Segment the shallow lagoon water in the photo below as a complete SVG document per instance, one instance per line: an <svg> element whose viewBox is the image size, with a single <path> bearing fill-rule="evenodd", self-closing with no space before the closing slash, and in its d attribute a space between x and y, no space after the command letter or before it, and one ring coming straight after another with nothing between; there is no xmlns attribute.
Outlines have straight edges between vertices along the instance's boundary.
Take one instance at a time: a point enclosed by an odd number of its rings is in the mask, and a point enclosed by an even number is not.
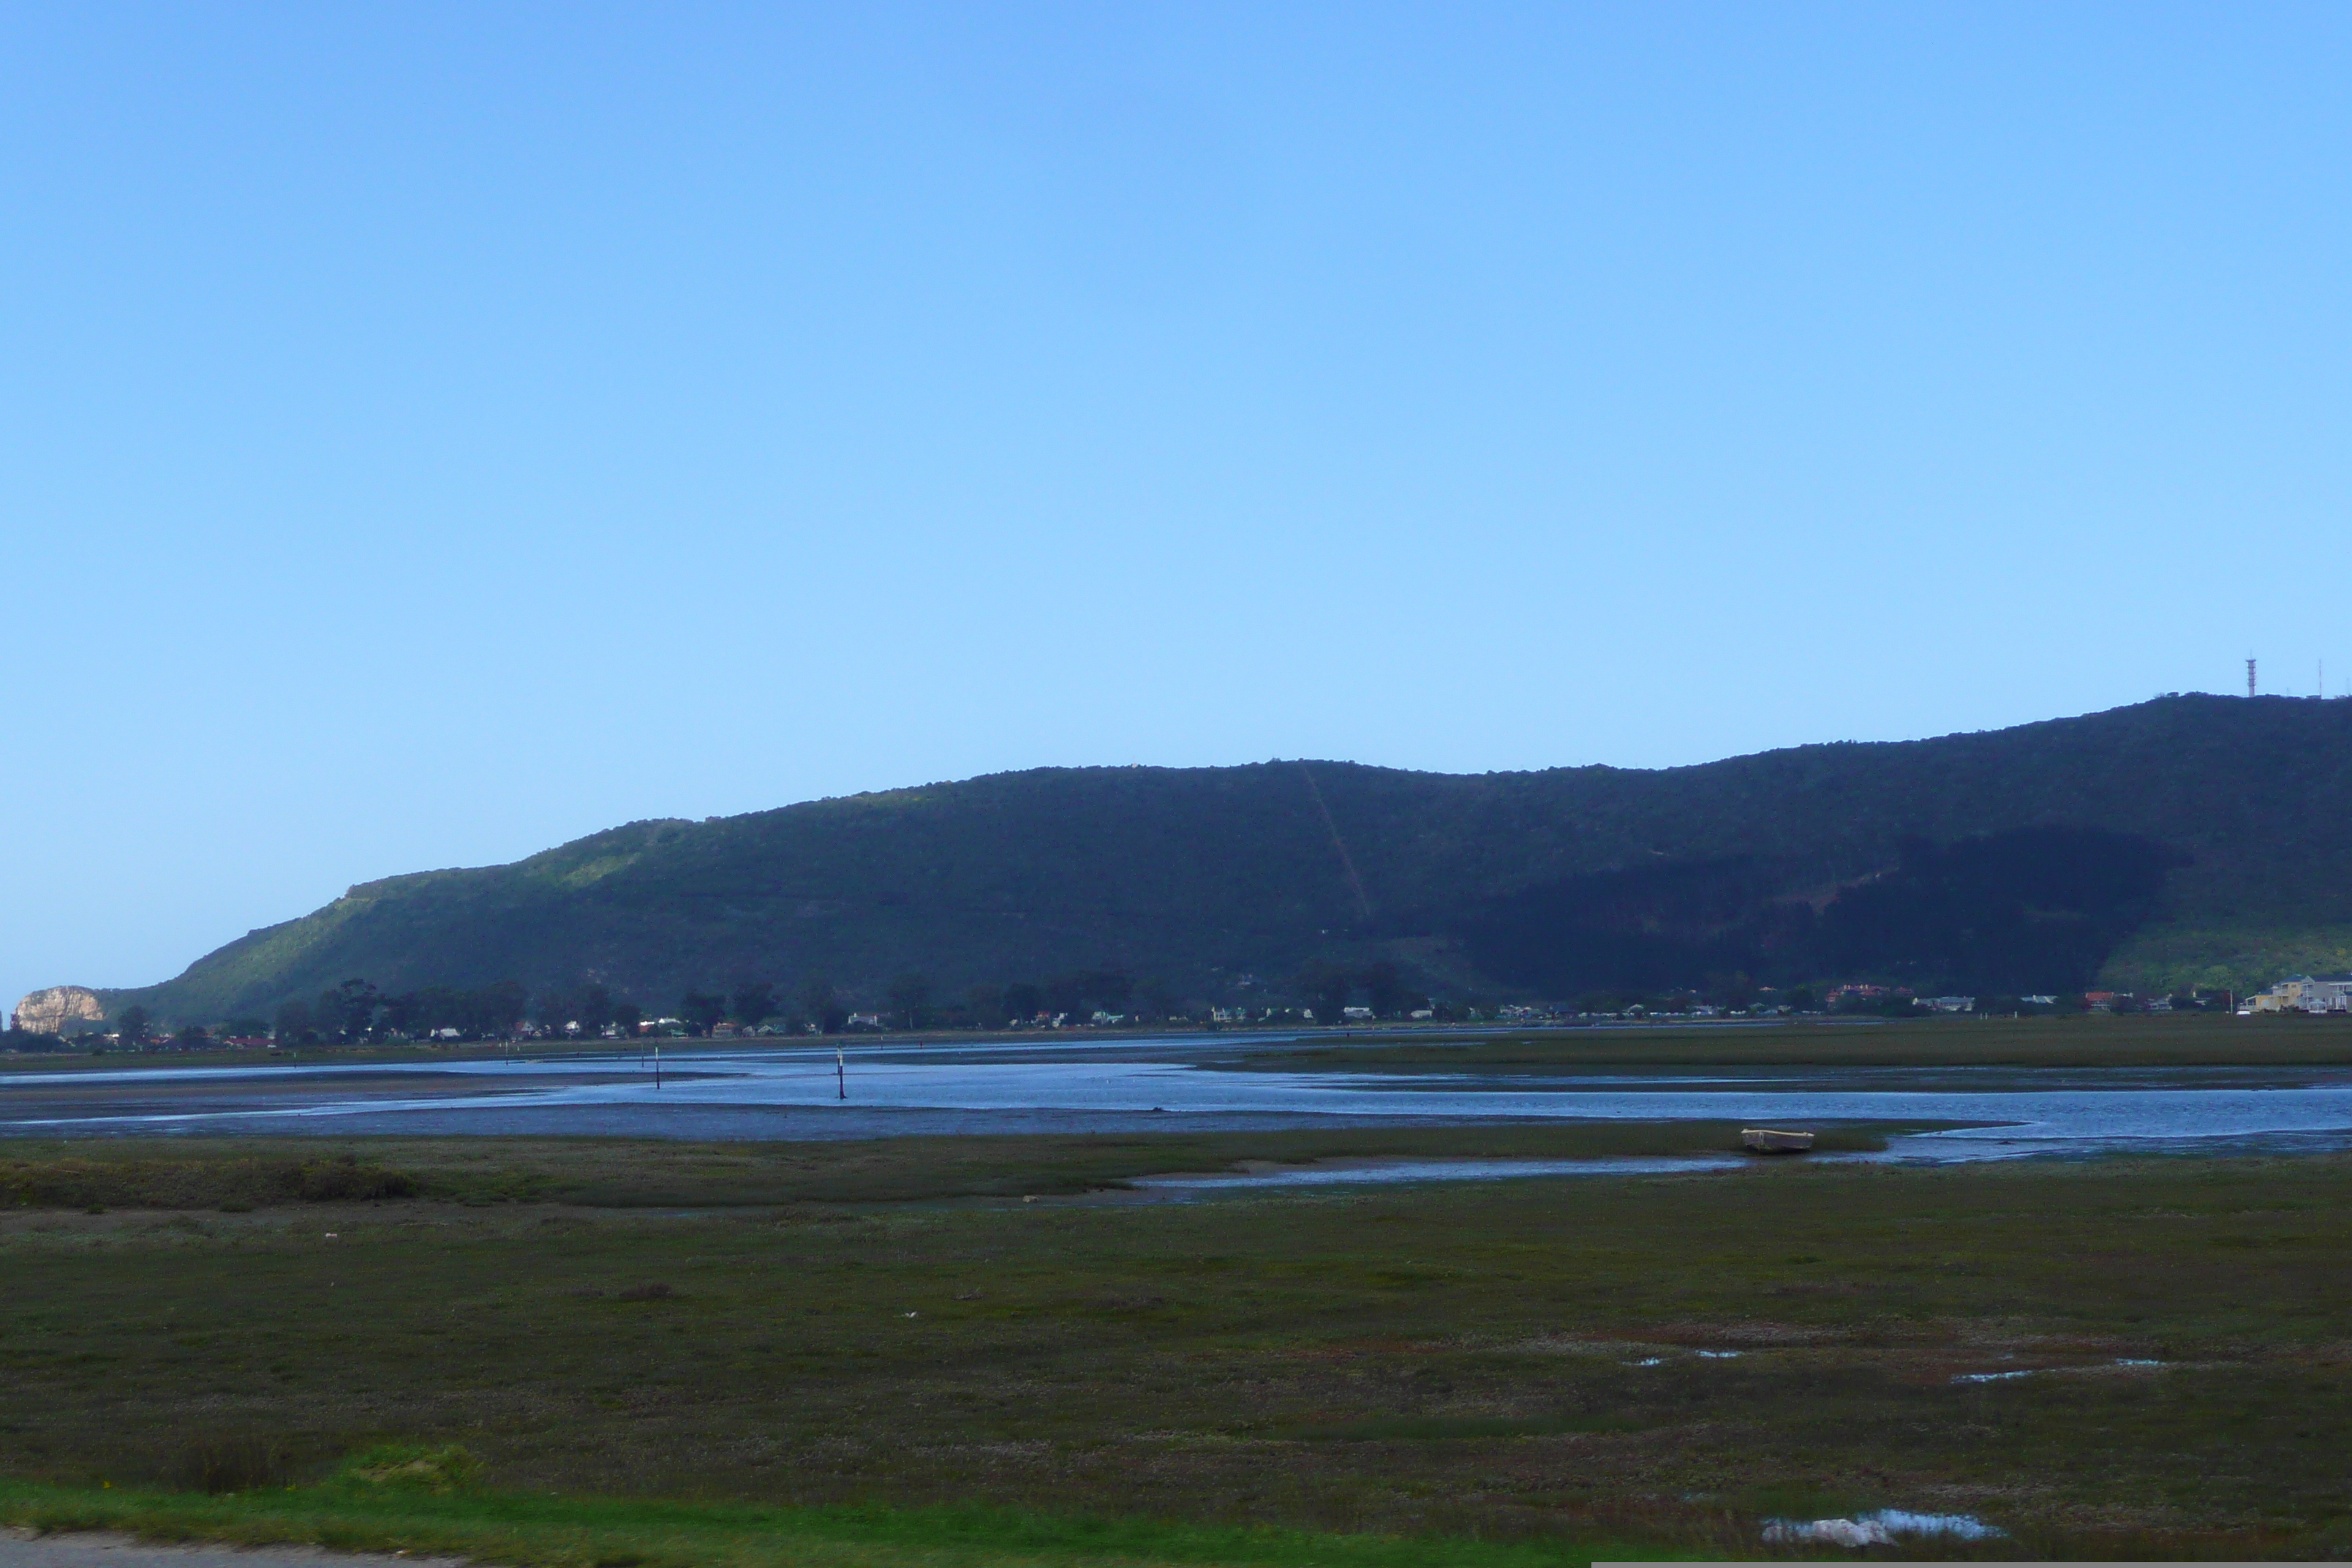
<svg viewBox="0 0 2352 1568"><path fill-rule="evenodd" d="M2007 1531L1986 1524L1972 1515L1923 1513L1888 1508L1849 1518L1824 1519L1807 1521L1779 1520L1768 1521L1762 1533L1765 1542L1778 1544L1826 1544L1852 1548L1890 1545L1906 1536L1948 1537L1969 1542L2002 1538Z"/></svg>
<svg viewBox="0 0 2352 1568"><path fill-rule="evenodd" d="M323 1063L0 1074L0 1134L54 1137L233 1133L575 1134L723 1139L862 1138L907 1134L1185 1131L1541 1120L1733 1121L1760 1124L1968 1123L1896 1137L1885 1158L1932 1162L2109 1152L2305 1151L2352 1147L2352 1070L2327 1068L2082 1069L1825 1068L1552 1075L1332 1073L1235 1069L1234 1058L1292 1047L1297 1036L1215 1036L850 1047L841 1098L831 1044L666 1049L659 1088L646 1059L603 1053L376 1065Z"/></svg>

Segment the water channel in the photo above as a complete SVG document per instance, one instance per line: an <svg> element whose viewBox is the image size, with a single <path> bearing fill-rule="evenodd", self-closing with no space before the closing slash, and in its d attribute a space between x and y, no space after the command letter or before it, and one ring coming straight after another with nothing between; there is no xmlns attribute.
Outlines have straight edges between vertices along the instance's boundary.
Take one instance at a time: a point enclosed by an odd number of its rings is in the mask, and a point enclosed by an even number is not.
<svg viewBox="0 0 2352 1568"><path fill-rule="evenodd" d="M1297 1071L1250 1058L1296 1048L1298 1037L1220 1035L959 1044L849 1044L838 1064L832 1043L711 1043L663 1050L657 1083L652 1054L554 1053L441 1062L382 1064L257 1061L252 1066L22 1071L0 1075L0 1137L248 1134L582 1134L714 1139L828 1139L916 1134L1181 1131L1544 1120L1727 1121L1805 1127L1870 1122L1930 1129L1895 1135L1883 1159L1934 1162L2130 1152L2172 1153L2315 1151L2352 1147L2352 1068L1796 1068L1539 1074ZM1562 1165L1557 1173L1454 1165L1423 1175L1565 1173L1590 1162L1484 1162L1485 1166ZM1399 1179L1375 1173L1306 1178L1290 1172L1265 1181Z"/></svg>

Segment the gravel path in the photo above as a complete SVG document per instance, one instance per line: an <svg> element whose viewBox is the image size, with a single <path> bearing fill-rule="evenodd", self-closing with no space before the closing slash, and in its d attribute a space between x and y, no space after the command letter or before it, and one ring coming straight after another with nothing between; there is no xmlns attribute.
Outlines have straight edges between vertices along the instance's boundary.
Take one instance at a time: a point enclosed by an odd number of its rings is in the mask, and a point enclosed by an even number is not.
<svg viewBox="0 0 2352 1568"><path fill-rule="evenodd" d="M75 1532L41 1535L12 1529L0 1531L0 1568L467 1568L461 1560L401 1555L341 1553L307 1546L279 1546L248 1549L207 1544L182 1545L142 1542L125 1535L97 1532Z"/></svg>

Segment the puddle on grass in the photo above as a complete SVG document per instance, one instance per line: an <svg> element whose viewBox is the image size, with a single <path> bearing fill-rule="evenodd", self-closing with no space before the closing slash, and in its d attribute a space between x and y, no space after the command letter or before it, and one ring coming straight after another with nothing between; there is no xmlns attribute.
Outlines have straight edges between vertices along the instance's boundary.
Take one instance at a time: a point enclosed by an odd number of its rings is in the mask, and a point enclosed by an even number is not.
<svg viewBox="0 0 2352 1568"><path fill-rule="evenodd" d="M1310 1165L1255 1167L1237 1172L1167 1174L1133 1179L1133 1188L1175 1194L1213 1191L1450 1181L1473 1181L1568 1175L1623 1175L1694 1173L1737 1168L1749 1163L1744 1155L1696 1155L1675 1157L1626 1156L1577 1159L1368 1158L1321 1162Z"/></svg>
<svg viewBox="0 0 2352 1568"><path fill-rule="evenodd" d="M1955 1384L1983 1384L2027 1378L2037 1375L2096 1373L2116 1368L2143 1369L2162 1367L2168 1363L2158 1359L2139 1358L2116 1358L2108 1363L2086 1366L2062 1366L1956 1374L1952 1380Z"/></svg>
<svg viewBox="0 0 2352 1568"><path fill-rule="evenodd" d="M1888 1545L1904 1536L1938 1536L1971 1541L2002 1538L2007 1532L1966 1514L1927 1514L1890 1509L1845 1517L1808 1521L1772 1520L1766 1522L1762 1534L1766 1543L1826 1544L1852 1548Z"/></svg>

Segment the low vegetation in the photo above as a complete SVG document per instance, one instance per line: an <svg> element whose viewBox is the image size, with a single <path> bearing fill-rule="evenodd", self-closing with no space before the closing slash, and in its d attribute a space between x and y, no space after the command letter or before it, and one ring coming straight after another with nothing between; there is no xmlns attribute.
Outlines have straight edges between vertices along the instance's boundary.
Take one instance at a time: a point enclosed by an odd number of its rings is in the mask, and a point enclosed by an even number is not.
<svg viewBox="0 0 2352 1568"><path fill-rule="evenodd" d="M1979 1515L2008 1539L1918 1546L1929 1557L2340 1556L2351 1544L2352 1349L2340 1307L2352 1285L2352 1158L2031 1163L1922 1170L1764 1162L1716 1175L1528 1180L1175 1203L1011 1191L1057 1173L1067 1192L1115 1171L1213 1163L1220 1150L1181 1137L971 1150L735 1150L610 1143L359 1143L331 1153L451 1194L463 1170L599 1203L329 1202L235 1212L0 1210L0 1468L20 1479L0 1501L8 1519L467 1550L524 1563L1570 1562L1616 1541L1670 1554L1760 1554L1764 1521L1887 1507ZM17 1150L20 1161L126 1159L77 1148ZM229 1158L226 1146L171 1150L190 1163Z"/></svg>
<svg viewBox="0 0 2352 1568"><path fill-rule="evenodd" d="M232 1145L194 1156L142 1143L93 1153L68 1152L57 1145L0 1157L0 1205L18 1207L73 1207L102 1212L109 1207L246 1211L260 1206L300 1203L368 1202L417 1196L424 1186L415 1175L349 1154L331 1158L308 1150L274 1156L256 1156Z"/></svg>
<svg viewBox="0 0 2352 1568"><path fill-rule="evenodd" d="M1968 1016L1885 1024L1861 1021L1794 1020L1761 1025L1697 1024L1681 1027L1569 1027L1464 1038L1398 1033L1303 1043L1294 1049L1239 1053L1218 1065L1234 1069L1273 1071L1570 1073L1593 1069L1730 1068L2230 1068L2352 1065L2352 1018L2293 1014L2243 1018L2225 1015L2185 1014L2005 1019Z"/></svg>
<svg viewBox="0 0 2352 1568"><path fill-rule="evenodd" d="M659 1502L473 1492L455 1496L400 1489L375 1495L335 1486L217 1497L0 1482L0 1518L34 1529L132 1531L156 1539L229 1541L256 1546L300 1542L344 1549L460 1556L532 1568L1559 1568L1653 1555L1643 1543L1600 1538L1526 1542L1391 1538L1282 1529L1056 1515L999 1508L776 1507L707 1502Z"/></svg>
<svg viewBox="0 0 2352 1568"><path fill-rule="evenodd" d="M1567 1159L1728 1152L1740 1147L1737 1124L1710 1122L1563 1124L1533 1122L1458 1127L1405 1126L1161 1135L940 1137L807 1143L699 1143L581 1139L368 1139L364 1152L322 1153L317 1140L65 1141L0 1145L0 1207L247 1211L291 1204L415 1199L468 1205L541 1202L587 1207L746 1208L803 1204L866 1205L968 1198L1071 1194L1121 1188L1134 1178L1178 1172L1217 1172L1255 1161L1279 1164L1380 1156ZM1880 1130L1850 1127L1822 1132L1823 1152L1883 1149Z"/></svg>

